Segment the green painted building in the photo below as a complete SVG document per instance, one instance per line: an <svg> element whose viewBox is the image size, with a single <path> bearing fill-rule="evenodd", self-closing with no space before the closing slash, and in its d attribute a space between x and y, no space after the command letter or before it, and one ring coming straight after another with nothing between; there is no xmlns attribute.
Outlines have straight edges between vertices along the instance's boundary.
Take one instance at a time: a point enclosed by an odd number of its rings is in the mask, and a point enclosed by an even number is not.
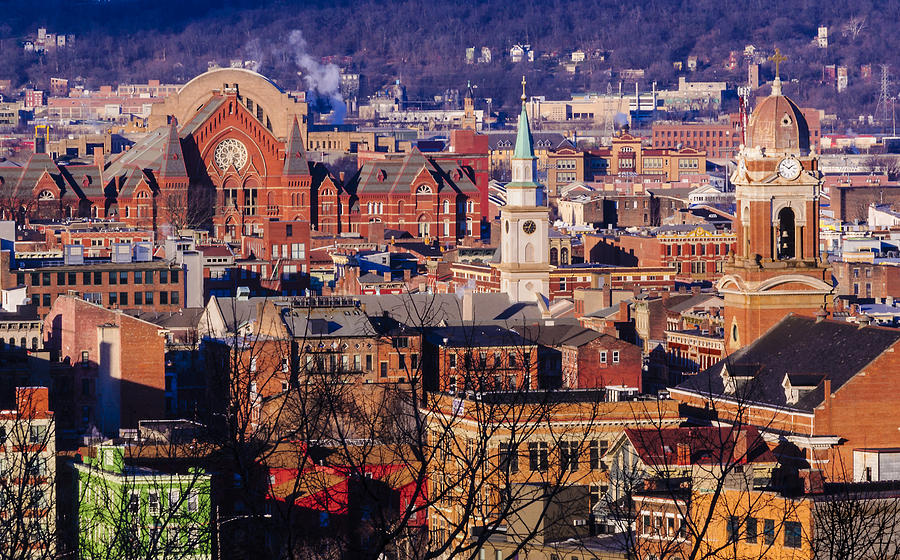
<svg viewBox="0 0 900 560"><path fill-rule="evenodd" d="M194 467L177 472L167 472L130 463L126 446L100 445L83 455L81 462L74 463L78 532L78 552L81 559L198 559L211 558L213 541L210 504L211 474Z"/></svg>

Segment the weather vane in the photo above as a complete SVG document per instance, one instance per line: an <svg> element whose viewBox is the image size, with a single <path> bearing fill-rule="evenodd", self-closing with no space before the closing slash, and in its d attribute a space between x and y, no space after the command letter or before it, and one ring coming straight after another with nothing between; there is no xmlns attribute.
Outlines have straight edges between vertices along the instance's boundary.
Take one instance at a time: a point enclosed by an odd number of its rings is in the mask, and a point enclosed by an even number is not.
<svg viewBox="0 0 900 560"><path fill-rule="evenodd" d="M779 70L781 62L787 60L787 57L781 54L780 49L776 47L773 55L768 58L775 63L775 76L780 78L780 74Z"/></svg>

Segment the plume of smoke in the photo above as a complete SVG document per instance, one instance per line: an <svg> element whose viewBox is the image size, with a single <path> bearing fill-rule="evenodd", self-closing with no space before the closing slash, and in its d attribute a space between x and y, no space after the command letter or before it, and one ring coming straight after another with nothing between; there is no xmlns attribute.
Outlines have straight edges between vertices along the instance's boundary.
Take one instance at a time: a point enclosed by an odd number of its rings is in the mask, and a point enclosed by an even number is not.
<svg viewBox="0 0 900 560"><path fill-rule="evenodd" d="M314 104L326 101L332 110L332 123L342 123L346 113L346 105L343 100L340 90L340 70L335 64L322 64L307 52L307 42L300 30L292 30L288 37L288 44L292 50L295 63L301 70L307 88L308 94Z"/></svg>
<svg viewBox="0 0 900 560"><path fill-rule="evenodd" d="M253 38L244 45L242 49L242 52L245 58L251 62L249 69L258 73L260 70L266 55L265 51L262 47L259 38Z"/></svg>

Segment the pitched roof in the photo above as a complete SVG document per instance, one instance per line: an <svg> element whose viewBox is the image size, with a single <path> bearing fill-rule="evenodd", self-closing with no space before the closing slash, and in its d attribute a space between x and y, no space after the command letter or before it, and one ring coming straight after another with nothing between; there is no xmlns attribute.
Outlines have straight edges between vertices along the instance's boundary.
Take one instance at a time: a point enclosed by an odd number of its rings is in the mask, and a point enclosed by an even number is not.
<svg viewBox="0 0 900 560"><path fill-rule="evenodd" d="M515 159L534 159L533 142L524 101L519 115L515 149L512 157Z"/></svg>
<svg viewBox="0 0 900 560"><path fill-rule="evenodd" d="M183 152L175 123L168 126L168 133L164 141L161 152L161 157L158 169L158 179L171 178L188 179L187 171L185 166Z"/></svg>
<svg viewBox="0 0 900 560"><path fill-rule="evenodd" d="M776 463L776 457L762 439L756 427L749 426L741 428L727 427L683 427L658 429L654 428L641 429L629 428L625 429L625 435L643 462L652 467L722 464ZM742 448L737 444L742 437L746 443L747 448ZM687 453L679 453L680 446Z"/></svg>
<svg viewBox="0 0 900 560"><path fill-rule="evenodd" d="M790 314L775 325L759 339L725 358L722 362L694 376L676 388L697 393L719 395L727 398L722 374L746 378L740 389L740 397L764 404L807 412L811 412L824 400L824 383L818 384L817 388L803 396L794 404L788 403L782 383L787 374L821 375L830 380L833 392L848 382L872 361L900 341L900 329L871 326L861 328L857 325L840 321L828 320L818 322L814 319Z"/></svg>
<svg viewBox="0 0 900 560"><path fill-rule="evenodd" d="M310 175L309 165L306 158L303 141L300 132L299 125L296 118L294 118L286 147L283 174L287 176Z"/></svg>
<svg viewBox="0 0 900 560"><path fill-rule="evenodd" d="M438 191L450 188L457 192L474 196L480 192L469 175L464 171L453 177L434 161L425 157L417 148L401 156L390 156L386 158L366 162L348 186L349 190L357 195L366 194L408 193L417 177L424 171L428 172L438 185Z"/></svg>
<svg viewBox="0 0 900 560"><path fill-rule="evenodd" d="M517 328L513 329L522 333L524 337L537 343L543 346L551 347L569 346L580 347L601 337L608 336L594 330L584 328L579 325L554 325L552 326L530 326L523 328Z"/></svg>

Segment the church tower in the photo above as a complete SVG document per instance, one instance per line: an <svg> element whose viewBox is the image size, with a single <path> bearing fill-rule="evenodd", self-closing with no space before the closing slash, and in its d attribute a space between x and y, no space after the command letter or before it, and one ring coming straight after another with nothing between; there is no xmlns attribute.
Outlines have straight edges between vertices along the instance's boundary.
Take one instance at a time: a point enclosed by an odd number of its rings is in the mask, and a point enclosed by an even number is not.
<svg viewBox="0 0 900 560"><path fill-rule="evenodd" d="M725 301L726 350L730 353L753 342L788 313L813 316L829 303L833 287L830 272L819 254L819 198L823 179L818 167L818 157L810 149L808 125L800 109L792 100L782 95L780 79L776 73L771 95L762 101L749 119L745 144L741 148L731 180L736 187L736 253L732 255L717 286Z"/></svg>
<svg viewBox="0 0 900 560"><path fill-rule="evenodd" d="M462 129L476 131L477 127L477 119L475 111L475 101L474 90L470 82L468 82L466 92L464 98L464 115L461 126Z"/></svg>
<svg viewBox="0 0 900 560"><path fill-rule="evenodd" d="M519 117L516 143L511 162L512 181L506 185L507 202L501 212L501 244L500 291L507 293L513 302L532 302L542 295L549 295L549 213L542 186L535 182L536 165L537 159L534 154L532 137L525 107L525 81L523 76L522 110Z"/></svg>

